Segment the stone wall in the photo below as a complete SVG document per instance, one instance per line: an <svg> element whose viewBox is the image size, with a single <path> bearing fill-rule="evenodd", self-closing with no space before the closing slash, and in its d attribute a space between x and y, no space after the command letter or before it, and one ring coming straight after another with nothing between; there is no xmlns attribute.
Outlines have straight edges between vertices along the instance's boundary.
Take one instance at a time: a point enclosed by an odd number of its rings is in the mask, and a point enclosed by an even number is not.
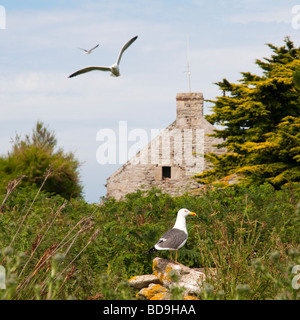
<svg viewBox="0 0 300 320"><path fill-rule="evenodd" d="M133 192L142 187L148 189L155 186L172 195L179 195L185 192L199 187L199 184L192 177L196 174L201 172L209 168L209 165L202 155L210 152L219 153L225 152L225 149L218 149L212 145L222 142L220 140L206 135L213 133L214 128L203 116L203 97L202 93L178 93L176 97L177 105L177 119L165 129L137 154L107 179L107 197L112 196L119 200L128 193Z"/></svg>

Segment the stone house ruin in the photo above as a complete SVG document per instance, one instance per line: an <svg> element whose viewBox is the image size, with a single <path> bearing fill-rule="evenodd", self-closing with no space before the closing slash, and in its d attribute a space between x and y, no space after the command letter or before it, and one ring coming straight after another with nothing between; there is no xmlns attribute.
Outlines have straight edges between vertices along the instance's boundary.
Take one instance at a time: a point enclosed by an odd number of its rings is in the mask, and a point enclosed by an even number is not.
<svg viewBox="0 0 300 320"><path fill-rule="evenodd" d="M178 93L176 97L177 109L177 119L157 135L152 141L107 179L107 197L115 197L118 201L128 193L134 192L141 188L148 189L154 186L172 195L179 195L199 187L199 183L191 177L209 168L209 163L204 159L203 155L207 153L212 152L219 154L224 153L226 149L219 149L213 146L221 142L221 140L207 135L213 133L214 126L207 121L203 115L203 93Z"/></svg>

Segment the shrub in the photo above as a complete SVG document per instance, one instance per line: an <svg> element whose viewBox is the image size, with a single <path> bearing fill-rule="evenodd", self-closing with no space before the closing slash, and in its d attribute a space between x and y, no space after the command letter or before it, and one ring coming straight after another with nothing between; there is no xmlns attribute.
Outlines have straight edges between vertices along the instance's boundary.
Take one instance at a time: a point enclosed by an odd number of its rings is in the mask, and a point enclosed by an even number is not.
<svg viewBox="0 0 300 320"><path fill-rule="evenodd" d="M26 135L23 141L20 136L16 135L13 143L12 150L5 156L0 157L0 174L2 178L0 182L0 191L3 192L10 181L23 175L22 186L29 186L34 185L40 187L45 177L46 170L51 168L51 170L44 187L44 190L51 193L60 195L67 199L75 198L81 195L82 191L82 187L79 180L79 162L75 158L73 153L66 153L60 148L56 150L57 142L54 133L49 131L42 122L37 122L36 126L31 135Z"/></svg>

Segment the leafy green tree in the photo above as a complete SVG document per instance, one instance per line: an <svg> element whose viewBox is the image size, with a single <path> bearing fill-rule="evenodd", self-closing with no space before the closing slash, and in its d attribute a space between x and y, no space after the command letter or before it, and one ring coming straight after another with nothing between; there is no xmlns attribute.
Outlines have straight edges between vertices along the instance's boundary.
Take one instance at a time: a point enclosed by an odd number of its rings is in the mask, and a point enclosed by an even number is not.
<svg viewBox="0 0 300 320"><path fill-rule="evenodd" d="M299 89L300 87L300 69L298 69L294 72L293 77L293 79L295 84Z"/></svg>
<svg viewBox="0 0 300 320"><path fill-rule="evenodd" d="M23 139L17 134L13 142L12 150L7 155L0 157L0 174L1 178L0 185L0 192L4 192L7 185L10 181L24 174L25 176L20 185L35 185L39 188L44 181L46 172L48 172L48 177L43 188L46 191L54 194L58 194L68 199L80 196L82 192L82 187L80 184L78 168L80 164L75 158L73 153L66 153L60 148L56 149L57 141L53 132L49 131L42 122L37 122L36 126L31 135L26 135Z"/></svg>
<svg viewBox="0 0 300 320"><path fill-rule="evenodd" d="M284 45L280 47L268 44L273 52L270 58L264 58L264 61L258 59L256 63L262 70L262 76L254 75L248 72L242 73L242 78L237 85L225 79L217 84L224 93L222 97L217 97L212 108L213 114L206 116L207 120L213 124L224 125L224 129L215 130L213 136L225 139L218 147L226 147L228 152L222 155L210 154L206 157L213 163L213 169L196 176L201 183L207 183L233 173L241 175L243 183L261 183L268 182L277 188L287 183L300 181L300 87L296 85L300 78L299 70L300 66L300 48L295 48L293 43L289 38L285 38Z"/></svg>

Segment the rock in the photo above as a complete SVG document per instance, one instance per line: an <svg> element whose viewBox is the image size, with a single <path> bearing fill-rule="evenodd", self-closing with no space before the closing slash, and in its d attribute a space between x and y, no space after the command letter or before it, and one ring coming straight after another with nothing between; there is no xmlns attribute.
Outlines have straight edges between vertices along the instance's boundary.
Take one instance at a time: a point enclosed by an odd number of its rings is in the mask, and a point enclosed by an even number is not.
<svg viewBox="0 0 300 320"><path fill-rule="evenodd" d="M146 288L141 289L137 295L138 296L145 298L148 300L169 300L170 296L170 294L168 290L163 286L160 284L154 284L152 283Z"/></svg>
<svg viewBox="0 0 300 320"><path fill-rule="evenodd" d="M141 289L146 287L150 284L152 283L155 284L160 284L160 282L156 275L143 275L139 276L135 276L128 280L130 285L135 288L137 289Z"/></svg>
<svg viewBox="0 0 300 320"><path fill-rule="evenodd" d="M154 273L160 281L166 288L170 288L175 285L180 287L184 287L185 289L183 292L184 295L196 295L200 293L203 281L205 281L206 277L205 273L200 271L196 269L189 268L181 264L172 261L156 257L153 261L153 271Z"/></svg>
<svg viewBox="0 0 300 320"><path fill-rule="evenodd" d="M129 284L133 287L140 290L137 295L138 297L149 300L170 300L172 297L172 288L178 287L183 289L182 296L184 300L198 300L197 295L202 291L203 283L206 279L206 272L209 272L210 276L216 276L216 269L212 268L205 270L201 268L190 268L173 261L156 257L153 261L153 275L148 275L134 276L129 280Z"/></svg>

